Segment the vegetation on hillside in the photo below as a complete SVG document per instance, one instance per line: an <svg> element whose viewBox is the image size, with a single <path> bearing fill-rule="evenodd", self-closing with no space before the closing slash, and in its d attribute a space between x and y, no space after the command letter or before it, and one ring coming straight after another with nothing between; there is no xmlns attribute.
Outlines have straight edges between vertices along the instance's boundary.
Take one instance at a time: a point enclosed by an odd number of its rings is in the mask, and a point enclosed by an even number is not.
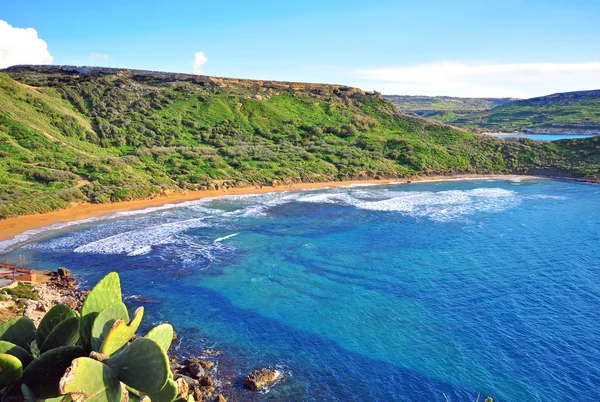
<svg viewBox="0 0 600 402"><path fill-rule="evenodd" d="M398 96L386 96L402 110L474 131L501 132L552 133L600 133L600 90L562 93L522 100L474 98L424 97Z"/></svg>
<svg viewBox="0 0 600 402"><path fill-rule="evenodd" d="M479 112L492 109L505 104L516 99L510 98L469 98L442 96L416 96L394 95L385 95L384 97L389 100L403 112L413 113L419 116L430 118L438 121L445 122L452 121L458 118L463 118L467 119L471 116L475 115Z"/></svg>
<svg viewBox="0 0 600 402"><path fill-rule="evenodd" d="M102 203L150 197L167 192L252 185L463 173L544 173L575 177L598 176L600 167L599 139L538 143L526 140L511 142L474 134L432 121L404 114L378 94L341 86L250 81L125 70L51 67L13 67L0 74L0 218L53 210L83 201Z"/></svg>

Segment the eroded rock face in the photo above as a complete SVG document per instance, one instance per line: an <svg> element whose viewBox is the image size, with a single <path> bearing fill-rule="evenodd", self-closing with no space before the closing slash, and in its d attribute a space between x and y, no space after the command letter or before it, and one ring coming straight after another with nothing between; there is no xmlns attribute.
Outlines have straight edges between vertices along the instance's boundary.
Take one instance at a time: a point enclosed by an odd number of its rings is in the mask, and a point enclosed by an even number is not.
<svg viewBox="0 0 600 402"><path fill-rule="evenodd" d="M62 278L63 277L69 277L71 276L71 272L69 269L62 267L61 267L57 269L58 276Z"/></svg>
<svg viewBox="0 0 600 402"><path fill-rule="evenodd" d="M206 375L206 373L204 369L200 364L196 363L192 363L188 365L188 369L190 373L193 378L198 378L202 377Z"/></svg>
<svg viewBox="0 0 600 402"><path fill-rule="evenodd" d="M279 380L282 376L282 372L278 370L274 370L263 368L263 369L254 371L249 375L246 378L243 383L244 387L250 390L255 391L261 390L265 388Z"/></svg>

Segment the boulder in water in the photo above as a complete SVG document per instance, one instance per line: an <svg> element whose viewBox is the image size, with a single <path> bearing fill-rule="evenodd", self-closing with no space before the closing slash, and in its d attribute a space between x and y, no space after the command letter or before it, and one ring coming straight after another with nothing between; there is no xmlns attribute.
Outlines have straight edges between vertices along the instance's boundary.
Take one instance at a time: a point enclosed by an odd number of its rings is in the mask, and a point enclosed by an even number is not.
<svg viewBox="0 0 600 402"><path fill-rule="evenodd" d="M256 391L264 389L279 380L282 376L282 372L278 370L274 370L263 368L264 369L254 371L249 375L246 378L243 383L244 387L252 391Z"/></svg>

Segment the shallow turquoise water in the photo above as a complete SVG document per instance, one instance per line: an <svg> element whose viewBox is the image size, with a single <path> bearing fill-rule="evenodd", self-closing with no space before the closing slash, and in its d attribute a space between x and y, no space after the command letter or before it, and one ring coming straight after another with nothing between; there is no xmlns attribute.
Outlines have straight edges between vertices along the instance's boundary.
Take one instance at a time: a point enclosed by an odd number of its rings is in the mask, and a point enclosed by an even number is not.
<svg viewBox="0 0 600 402"><path fill-rule="evenodd" d="M18 262L19 254L48 267L67 266L84 281L94 282L111 270L119 271L132 307L144 303L148 320L172 322L184 340L177 345L181 354L194 354L206 346L226 350L218 369L232 378L233 385L223 385L230 394L239 394L242 400L296 401L445 401L475 401L479 392L498 401L596 401L600 399L600 274L600 186L545 180L479 180L381 186L366 186L249 196L235 196L113 216L107 220L94 220L20 238L21 244L0 243L10 260ZM251 394L241 390L240 381L252 368L277 367L287 373L283 382L264 394ZM137 301L135 295L150 297L157 302Z"/></svg>
<svg viewBox="0 0 600 402"><path fill-rule="evenodd" d="M491 134L494 136L500 138L528 138L533 140L546 141L554 141L568 139L576 139L589 138L594 135L576 134L503 134L497 133L499 134Z"/></svg>

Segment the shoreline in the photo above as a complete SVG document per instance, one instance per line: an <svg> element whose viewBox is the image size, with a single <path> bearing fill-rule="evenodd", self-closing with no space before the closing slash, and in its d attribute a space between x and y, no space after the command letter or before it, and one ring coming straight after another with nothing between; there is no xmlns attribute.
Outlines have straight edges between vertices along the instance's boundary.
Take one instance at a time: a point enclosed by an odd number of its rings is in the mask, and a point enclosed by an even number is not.
<svg viewBox="0 0 600 402"><path fill-rule="evenodd" d="M152 207L157 207L171 204L176 205L188 201L195 201L207 198L232 195L243 195L315 189L356 185L414 184L418 183L442 181L490 179L513 179L517 178L540 179L545 177L530 175L502 174L494 174L486 175L477 174L449 176L438 175L430 176L419 176L414 178L371 180L337 181L331 182L301 183L273 186L259 186L231 188L226 190L204 190L159 196L154 198L103 204L84 203L56 211L32 215L26 215L0 220L0 242L10 240L27 231L44 228L55 224L64 223L99 217L113 213L141 210Z"/></svg>

